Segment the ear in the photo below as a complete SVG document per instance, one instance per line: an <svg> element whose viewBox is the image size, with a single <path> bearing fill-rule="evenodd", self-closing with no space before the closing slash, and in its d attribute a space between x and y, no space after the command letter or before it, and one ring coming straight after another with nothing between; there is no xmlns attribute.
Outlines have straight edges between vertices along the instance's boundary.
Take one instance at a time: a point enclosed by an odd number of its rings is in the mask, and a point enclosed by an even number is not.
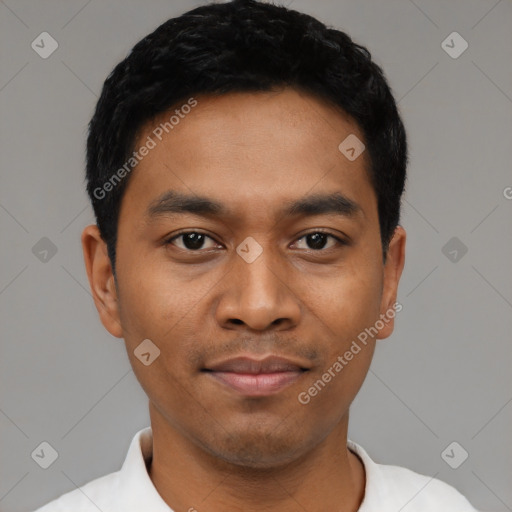
<svg viewBox="0 0 512 512"><path fill-rule="evenodd" d="M384 339L390 336L394 329L394 315L403 308L400 304L396 304L398 284L404 267L405 261L406 232L401 226L397 226L389 245L386 261L384 268L383 286L380 310L381 317L385 325L379 332L376 339Z"/></svg>
<svg viewBox="0 0 512 512"><path fill-rule="evenodd" d="M96 225L89 225L83 231L81 238L84 259L89 282L93 298L102 323L109 333L116 337L123 338L123 332L120 321L118 297L110 260L108 255L107 246L100 234L99 229Z"/></svg>

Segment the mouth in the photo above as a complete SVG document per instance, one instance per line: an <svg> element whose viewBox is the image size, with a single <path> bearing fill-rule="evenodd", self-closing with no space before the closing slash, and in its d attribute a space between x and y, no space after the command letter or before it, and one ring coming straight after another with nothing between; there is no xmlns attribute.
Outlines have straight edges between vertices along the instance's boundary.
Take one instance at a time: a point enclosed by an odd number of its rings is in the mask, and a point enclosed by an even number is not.
<svg viewBox="0 0 512 512"><path fill-rule="evenodd" d="M256 397L276 394L299 380L310 369L298 363L281 357L269 356L263 359L256 359L249 357L239 357L227 360L201 370L222 385L245 396Z"/></svg>

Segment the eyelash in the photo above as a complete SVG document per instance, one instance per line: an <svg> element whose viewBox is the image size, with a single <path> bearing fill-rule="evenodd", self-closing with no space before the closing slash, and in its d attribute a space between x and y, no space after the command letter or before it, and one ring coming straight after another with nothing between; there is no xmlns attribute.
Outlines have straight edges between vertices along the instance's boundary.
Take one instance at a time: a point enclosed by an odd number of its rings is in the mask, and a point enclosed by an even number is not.
<svg viewBox="0 0 512 512"><path fill-rule="evenodd" d="M321 229L317 229L306 233L297 238L296 242L310 235L320 233L332 238L341 246L346 246L350 244L348 242L328 232ZM203 235L218 243L214 238L207 234L201 231L195 230L190 230L188 231L183 231L173 235L172 237L165 240L164 243L165 246L172 245L172 242L181 236L194 233ZM178 249L188 252L193 253L200 253L205 251L201 249L195 250L187 249L183 249L178 247ZM335 249L333 247L326 249L309 249L310 252L318 253L326 251L330 249Z"/></svg>

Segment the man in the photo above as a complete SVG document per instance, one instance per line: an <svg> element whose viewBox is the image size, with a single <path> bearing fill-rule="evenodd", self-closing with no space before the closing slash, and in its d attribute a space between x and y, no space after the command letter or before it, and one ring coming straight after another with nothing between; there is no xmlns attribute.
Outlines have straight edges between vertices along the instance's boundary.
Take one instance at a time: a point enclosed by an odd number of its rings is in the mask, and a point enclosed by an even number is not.
<svg viewBox="0 0 512 512"><path fill-rule="evenodd" d="M349 408L368 372L377 339L390 337L399 304L397 290L404 263L406 233L398 223L406 173L407 152L405 132L392 95L380 68L372 62L369 52L344 35L299 12L250 0L235 0L229 3L205 5L168 21L142 40L107 78L90 126L87 148L87 185L98 223L84 228L82 241L88 278L102 323L113 336L124 339L133 369L149 400L151 426L136 433L121 471L97 479L41 508L40 512L220 511L399 512L474 511L466 499L449 485L403 468L375 464L362 447L347 439Z"/></svg>

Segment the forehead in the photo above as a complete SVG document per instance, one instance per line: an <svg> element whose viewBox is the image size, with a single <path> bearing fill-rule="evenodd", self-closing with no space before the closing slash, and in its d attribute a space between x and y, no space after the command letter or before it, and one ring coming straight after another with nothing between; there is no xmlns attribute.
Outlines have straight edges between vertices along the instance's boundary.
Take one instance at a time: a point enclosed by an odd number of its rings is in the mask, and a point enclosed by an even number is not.
<svg viewBox="0 0 512 512"><path fill-rule="evenodd" d="M274 92L232 93L219 96L198 96L194 98L195 107L182 109L179 104L173 110L161 114L145 125L138 137L135 150L151 140L153 148L141 160L132 172L121 208L138 209L138 215L144 215L151 204L169 190L213 198L231 211L253 210L254 214L282 207L283 201L290 201L309 194L337 192L361 205L364 215L371 216L375 196L368 177L369 158L365 151L352 162L340 151L339 146L349 136L364 141L363 132L351 118L331 105L308 94L292 89Z"/></svg>

